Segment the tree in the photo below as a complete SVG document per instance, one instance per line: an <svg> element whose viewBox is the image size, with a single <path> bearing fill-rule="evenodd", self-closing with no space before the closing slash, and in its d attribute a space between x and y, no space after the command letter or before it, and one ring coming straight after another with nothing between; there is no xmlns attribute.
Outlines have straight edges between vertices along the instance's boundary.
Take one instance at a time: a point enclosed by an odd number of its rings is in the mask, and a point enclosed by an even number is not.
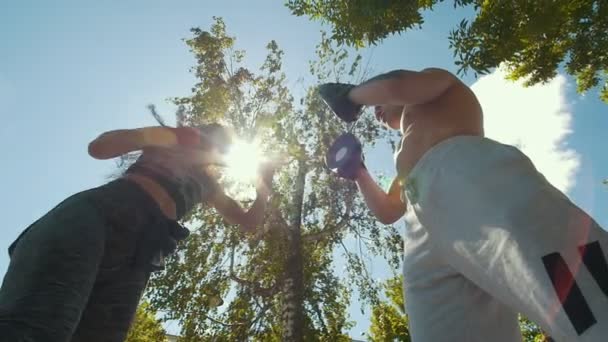
<svg viewBox="0 0 608 342"><path fill-rule="evenodd" d="M475 12L474 20L463 19L449 35L450 46L453 50L459 74L472 70L476 75L485 74L504 63L509 71L509 78L516 80L522 78L529 85L546 82L555 76L559 67L563 65L566 72L576 78L579 92L583 93L597 86L601 86L600 97L604 102L608 101L608 3L600 0L575 0L531 1L519 0L505 1L453 0L454 7L471 6ZM360 0L355 1L313 0L288 0L286 4L296 16L306 15L314 19L330 23L333 28L333 38L340 43L361 47L368 44L376 44L391 34L404 32L414 27L420 27L423 23L421 11L431 9L442 0L408 1Z"/></svg>
<svg viewBox="0 0 608 342"><path fill-rule="evenodd" d="M355 0L288 0L285 5L297 16L307 15L314 20L319 20L331 24L333 30L331 38L335 40L340 44L346 44L358 47L363 47L368 44L376 44L392 34L401 32L414 27L418 27L424 22L420 10L433 4L437 0L417 1Z"/></svg>
<svg viewBox="0 0 608 342"><path fill-rule="evenodd" d="M142 302L137 309L135 318L131 326L125 342L161 342L166 341L165 331L162 326L159 320L156 319L156 313L147 302Z"/></svg>
<svg viewBox="0 0 608 342"><path fill-rule="evenodd" d="M525 342L549 342L551 341L547 335L545 335L538 325L530 321L526 317L519 315L519 323L522 334L523 340Z"/></svg>
<svg viewBox="0 0 608 342"><path fill-rule="evenodd" d="M192 70L198 80L189 96L172 99L180 107L179 124L191 125L209 122L221 122L233 127L243 139L255 139L271 153L283 156L287 163L277 171L264 226L252 237L246 238L224 221L210 208L195 209L186 219L193 233L180 245L179 252L167 259L167 271L153 278L147 295L154 307L166 313L166 319L179 320L184 341L216 340L221 341L245 340L262 341L348 341L343 332L351 326L346 313L353 287L357 288L364 303L377 303L377 286L368 273L363 253L385 256L394 269L399 265L400 236L394 228L381 226L370 215L352 182L342 180L329 172L324 164L325 152L332 141L343 129L343 124L336 119L311 87L300 101L296 101L287 88L282 66L283 53L273 40L266 47L268 54L260 69L255 73L244 65L245 52L235 49L235 38L228 35L223 20L216 18L210 30L192 29L193 37L186 41L198 63ZM360 57L350 57L345 49L335 47L324 35L317 49L318 60L310 63L310 72L320 82L352 79L359 70ZM366 115L357 126L355 131L365 145L370 143L385 132ZM349 281L344 283L335 273L333 256L336 249L341 250L346 261ZM360 245L358 253L349 249L350 240ZM232 181L227 178L221 181L230 186Z"/></svg>
<svg viewBox="0 0 608 342"><path fill-rule="evenodd" d="M370 337L372 341L411 341L409 330L407 315L405 311L405 303L402 289L403 277L399 276L387 280L384 284L385 292L388 302L383 301L374 306L372 312L372 316L370 330Z"/></svg>
<svg viewBox="0 0 608 342"><path fill-rule="evenodd" d="M403 292L403 276L397 276L387 280L384 284L385 292L388 301L381 301L373 307L372 318L370 329L370 337L372 341L410 341L411 337L409 332L408 319L405 309L405 300ZM544 334L540 327L526 318L520 315L519 318L519 323L524 342L550 342L549 337Z"/></svg>

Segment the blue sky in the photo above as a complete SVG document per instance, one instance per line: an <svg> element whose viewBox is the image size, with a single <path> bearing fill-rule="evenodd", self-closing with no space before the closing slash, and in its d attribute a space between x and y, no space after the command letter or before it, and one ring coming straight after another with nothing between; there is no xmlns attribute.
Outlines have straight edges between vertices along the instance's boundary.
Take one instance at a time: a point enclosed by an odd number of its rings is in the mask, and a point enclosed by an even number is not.
<svg viewBox="0 0 608 342"><path fill-rule="evenodd" d="M293 90L303 87L296 81L308 72L308 61L313 57L321 26L305 18L291 16L281 1L259 0L254 2L242 0L169 2L165 1L39 1L21 0L0 2L0 145L4 147L4 159L0 182L4 195L0 199L0 206L4 223L0 235L0 248L6 248L22 230L66 197L78 191L104 183L115 166L113 161L95 161L86 154L87 143L105 130L137 127L155 124L144 108L149 103L156 103L161 111L169 113L173 110L163 99L188 94L195 80L188 70L196 62L181 39L187 38L191 27L208 28L214 15L223 17L231 34L237 37L237 47L247 50L247 61L252 66L260 65L265 55L264 45L274 38L285 51L284 65ZM602 179L608 177L608 157L601 141L608 126L608 107L597 99L596 90L585 96L576 95L574 80L564 76L534 90L507 85L496 72L474 86L481 98L492 133L506 142L520 144L546 174L568 192L574 202L591 213L604 227L608 227L608 188L600 184ZM432 65L456 71L446 37L449 31L467 11L455 12L448 2L427 15L425 28L394 37L364 53L374 71L380 72L398 68L420 69ZM367 150L367 160L371 170L393 174L392 158L387 148L381 146ZM367 315L359 314L357 308L351 311L358 324L352 331L354 336L367 329ZM0 274L4 274L8 263L7 252L0 252ZM469 75L463 79L470 85L478 82ZM380 278L386 272L378 271Z"/></svg>

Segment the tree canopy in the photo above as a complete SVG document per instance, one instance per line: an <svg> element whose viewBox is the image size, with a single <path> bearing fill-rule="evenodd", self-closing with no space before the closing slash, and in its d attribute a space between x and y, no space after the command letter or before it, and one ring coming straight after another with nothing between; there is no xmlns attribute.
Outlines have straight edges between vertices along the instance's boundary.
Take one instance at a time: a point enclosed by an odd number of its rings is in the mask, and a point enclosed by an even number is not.
<svg viewBox="0 0 608 342"><path fill-rule="evenodd" d="M266 45L267 57L258 71L245 65L245 51L235 49L235 38L229 35L222 19L216 18L210 30L193 29L191 38L185 41L198 61L192 70L197 79L191 95L172 99L180 107L178 123L187 125L220 122L232 127L244 139L256 139L269 156L280 155L287 161L277 171L264 225L254 236L245 237L208 207L197 208L185 219L193 234L180 245L179 251L167 260L167 270L153 279L147 295L154 307L166 313L165 319L179 320L184 341L210 340L297 341L347 341L346 331L352 326L346 313L355 287L364 303L377 303L379 287L368 273L365 254L383 255L394 269L398 266L402 241L395 227L381 225L373 218L357 193L356 185L332 175L324 163L325 152L335 137L344 131L344 124L336 119L316 93L314 85L309 87L301 99L296 100L286 85L286 77L282 70L283 52L273 40ZM325 36L317 48L317 60L310 62L310 71L318 83L332 81L360 81L362 76L359 66L361 57L348 55L346 49L336 47ZM356 126L356 133L365 145L386 133L369 115ZM237 186L227 177L220 181L247 204L247 186ZM346 273L346 280L336 272L335 255L341 255Z"/></svg>
<svg viewBox="0 0 608 342"><path fill-rule="evenodd" d="M134 320L131 326L125 342L163 342L167 341L165 331L160 321L156 317L156 312L150 307L149 303L144 301L138 306Z"/></svg>
<svg viewBox="0 0 608 342"><path fill-rule="evenodd" d="M518 0L504 1L454 0L452 6L473 8L474 18L464 18L450 33L448 39L460 74L471 70L476 74L485 74L504 63L511 79L524 79L528 85L546 82L553 78L561 67L576 79L578 92L584 93L599 85L601 100L608 101L608 2L599 0L568 0L534 1ZM406 1L360 0L288 0L285 5L296 15L309 17L329 24L332 28L332 36L338 43L359 47L378 43L392 34L405 32L410 29L423 26L424 22L423 12L428 11L431 17L433 8L444 0Z"/></svg>

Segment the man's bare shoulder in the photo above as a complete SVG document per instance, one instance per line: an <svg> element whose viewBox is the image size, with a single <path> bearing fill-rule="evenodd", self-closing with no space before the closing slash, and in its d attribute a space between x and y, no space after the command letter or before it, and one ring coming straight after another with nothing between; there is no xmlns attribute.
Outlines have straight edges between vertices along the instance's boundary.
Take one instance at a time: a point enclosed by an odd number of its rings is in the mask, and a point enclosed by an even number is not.
<svg viewBox="0 0 608 342"><path fill-rule="evenodd" d="M453 73L448 70L442 68L434 67L427 67L429 68L422 69L420 72L422 73L433 74L438 76L445 77L452 79L456 81L460 81L460 79Z"/></svg>

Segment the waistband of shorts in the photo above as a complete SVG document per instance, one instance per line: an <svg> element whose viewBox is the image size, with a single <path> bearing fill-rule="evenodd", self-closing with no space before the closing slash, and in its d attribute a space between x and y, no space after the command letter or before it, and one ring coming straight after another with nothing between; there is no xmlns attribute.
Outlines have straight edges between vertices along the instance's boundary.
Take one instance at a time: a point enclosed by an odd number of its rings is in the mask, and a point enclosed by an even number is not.
<svg viewBox="0 0 608 342"><path fill-rule="evenodd" d="M185 239L189 234L189 230L183 227L176 221L165 216L159 206L148 193L137 184L127 179L119 179L97 188L96 197L104 208L106 215L116 216L121 224L137 224L137 230L141 231L145 228L145 233L139 234L134 260L134 266L149 271L158 271L164 269L164 258L175 251L177 241Z"/></svg>
<svg viewBox="0 0 608 342"><path fill-rule="evenodd" d="M143 212L147 215L165 217L160 207L149 194L136 183L127 179L122 178L115 180L94 189L94 196L97 202L107 209L119 209L126 210L130 212Z"/></svg>
<svg viewBox="0 0 608 342"><path fill-rule="evenodd" d="M400 184L403 187L411 180L419 176L430 168L432 168L436 165L441 165L441 161L452 149L461 144L479 143L488 139L482 136L466 135L460 136L453 136L438 143L425 152L408 174L399 174L398 177Z"/></svg>

